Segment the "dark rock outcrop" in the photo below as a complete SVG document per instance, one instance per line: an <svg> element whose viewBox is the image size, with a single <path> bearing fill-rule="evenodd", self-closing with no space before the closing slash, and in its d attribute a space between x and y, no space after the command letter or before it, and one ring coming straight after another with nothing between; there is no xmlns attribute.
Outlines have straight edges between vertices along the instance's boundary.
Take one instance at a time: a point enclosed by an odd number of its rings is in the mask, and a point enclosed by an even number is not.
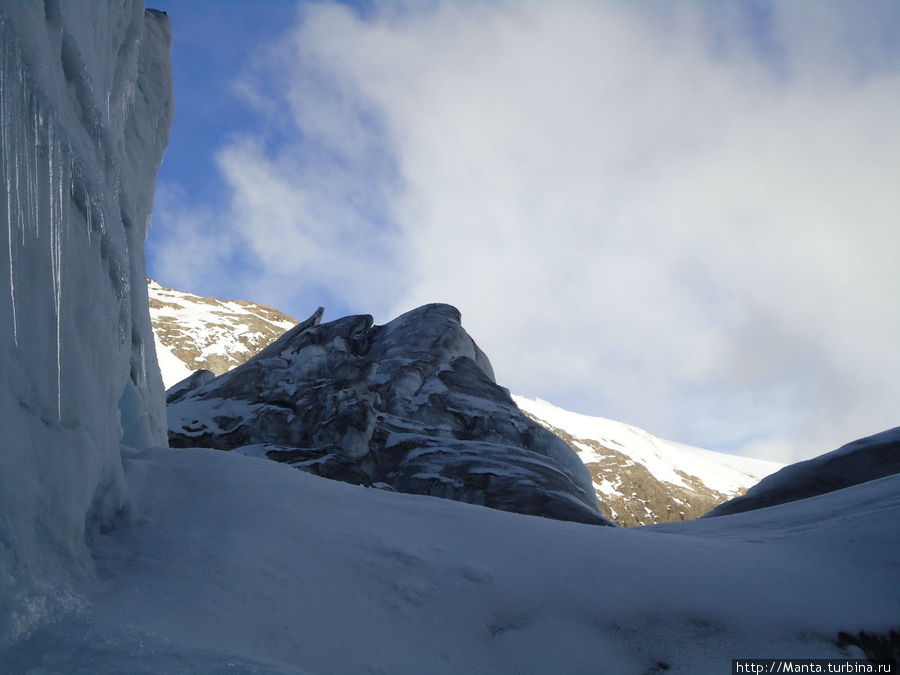
<svg viewBox="0 0 900 675"><path fill-rule="evenodd" d="M433 304L415 309L382 326L374 326L371 315L352 316L321 324L321 309L240 367L203 384L185 382L170 390L169 436L172 447L208 447L259 454L326 477L367 485L380 483L402 492L430 495L528 514L595 524L612 524L599 513L589 471L564 442L521 413L506 390L495 383L490 361L461 326L459 312L449 305Z"/></svg>
<svg viewBox="0 0 900 675"><path fill-rule="evenodd" d="M702 517L720 516L773 506L826 493L900 472L900 426L893 429L849 443L838 449L809 460L790 465L765 478L741 496L724 503Z"/></svg>

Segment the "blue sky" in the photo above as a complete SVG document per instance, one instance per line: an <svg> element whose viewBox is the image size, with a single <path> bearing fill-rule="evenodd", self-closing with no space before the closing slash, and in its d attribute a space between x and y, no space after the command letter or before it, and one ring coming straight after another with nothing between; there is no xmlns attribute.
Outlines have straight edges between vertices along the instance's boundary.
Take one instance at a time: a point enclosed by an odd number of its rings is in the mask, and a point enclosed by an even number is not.
<svg viewBox="0 0 900 675"><path fill-rule="evenodd" d="M668 438L712 448L790 461L896 425L900 408L900 305L896 253L900 248L900 43L900 2L399 2L367 4L176 1L160 4L173 21L176 111L170 144L161 170L148 249L149 272L162 283L192 292L265 302L302 319L323 304L327 318L369 312L381 323L423 302L444 301L460 307L464 325L491 358L501 385L581 412L628 421Z"/></svg>

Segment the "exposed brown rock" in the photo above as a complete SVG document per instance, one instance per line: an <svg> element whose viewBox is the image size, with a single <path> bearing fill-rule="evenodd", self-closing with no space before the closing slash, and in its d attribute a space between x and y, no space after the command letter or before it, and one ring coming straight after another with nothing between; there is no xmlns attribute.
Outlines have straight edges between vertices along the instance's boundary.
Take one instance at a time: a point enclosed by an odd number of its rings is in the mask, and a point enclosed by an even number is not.
<svg viewBox="0 0 900 675"><path fill-rule="evenodd" d="M597 489L596 493L603 514L618 524L626 527L695 519L734 496L710 489L698 477L677 471L690 488L659 480L644 466L635 462L621 451L605 446L594 440L576 438L567 432L551 425L529 413L524 413L565 441L574 451L579 452L578 443L592 447L603 461L586 463L596 487L607 482L617 486L618 495Z"/></svg>

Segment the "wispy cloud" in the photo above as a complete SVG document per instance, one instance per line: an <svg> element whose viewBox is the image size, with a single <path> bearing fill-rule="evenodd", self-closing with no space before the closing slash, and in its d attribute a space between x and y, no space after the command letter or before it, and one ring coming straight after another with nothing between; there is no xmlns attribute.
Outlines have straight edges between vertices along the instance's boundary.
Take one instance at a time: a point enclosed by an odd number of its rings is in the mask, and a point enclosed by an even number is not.
<svg viewBox="0 0 900 675"><path fill-rule="evenodd" d="M340 4L312 3L277 47L258 56L239 84L244 94L270 116L271 130L253 129L221 150L218 160L232 200L216 208L214 237L254 260L247 288L293 311L331 300L337 310L370 311L381 321L422 302L447 301L461 308L465 326L487 352L503 385L580 411L631 421L662 435L711 447L791 458L811 454L898 423L900 375L894 352L900 340L900 278L895 269L900 243L900 136L895 132L900 103L900 12L893 3L570 3L399 4L363 18Z"/></svg>

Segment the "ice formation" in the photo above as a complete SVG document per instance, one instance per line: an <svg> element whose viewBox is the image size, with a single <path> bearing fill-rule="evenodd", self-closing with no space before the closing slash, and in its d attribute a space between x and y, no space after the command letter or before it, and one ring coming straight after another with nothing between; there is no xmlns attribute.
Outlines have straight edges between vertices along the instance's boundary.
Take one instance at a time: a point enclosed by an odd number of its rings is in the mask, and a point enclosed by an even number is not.
<svg viewBox="0 0 900 675"><path fill-rule="evenodd" d="M155 359L147 303L143 249L158 166L167 140L172 111L168 20L163 14L144 10L142 2L78 3L50 1L0 3L0 212L7 222L0 230L0 250L9 258L0 277L0 408L3 412L0 445L0 645L26 632L38 621L77 601L65 592L66 571L91 568L85 538L112 518L122 501L123 482L119 442L140 446L166 443L162 385Z"/></svg>
<svg viewBox="0 0 900 675"><path fill-rule="evenodd" d="M172 447L208 447L266 457L315 474L355 484L382 486L401 492L434 496L520 513L591 524L613 525L600 513L588 470L566 443L521 413L506 390L496 383L490 361L462 326L460 312L450 305L434 303L410 311L379 327L370 315L357 315L321 324L322 308L239 367L212 380L200 373L168 391L169 442Z"/></svg>

